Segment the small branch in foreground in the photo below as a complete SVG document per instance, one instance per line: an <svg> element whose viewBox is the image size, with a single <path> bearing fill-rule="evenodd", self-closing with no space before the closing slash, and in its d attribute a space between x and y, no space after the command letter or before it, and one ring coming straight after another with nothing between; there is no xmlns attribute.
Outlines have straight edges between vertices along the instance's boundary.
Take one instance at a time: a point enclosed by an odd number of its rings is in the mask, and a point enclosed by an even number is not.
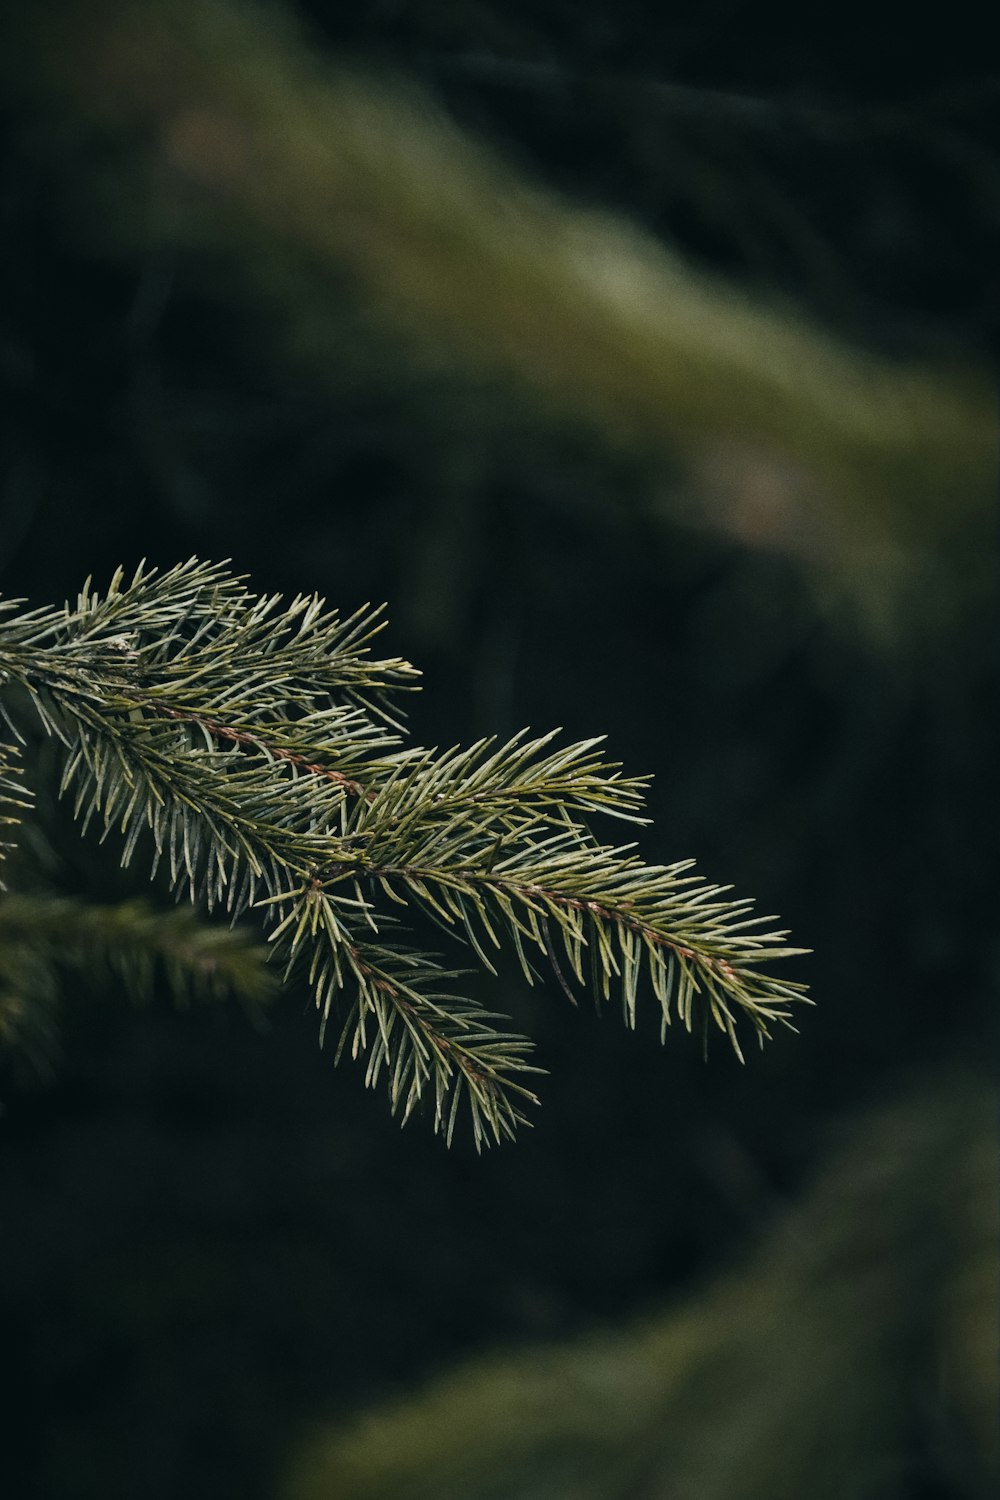
<svg viewBox="0 0 1000 1500"><path fill-rule="evenodd" d="M740 1056L735 1019L741 1011L761 1038L805 996L804 985L779 981L764 966L797 954L742 901L690 874L691 860L648 866L627 846L603 845L590 829L593 814L642 824L645 781L604 760L599 738L563 746L527 732L442 751L405 746L386 727L379 696L409 682L409 666L367 659L370 611L342 621L321 600L254 595L222 569L192 560L164 574L140 566L130 580L119 570L104 597L87 585L74 606L21 613L0 604L0 688L5 708L19 718L26 704L64 757L61 783L84 826L95 815L103 836L121 838L123 866L140 856L167 873L173 891L236 915L253 910L270 925L270 950L289 971L303 972L321 1017L321 1036L345 997L350 1005L337 1050L367 1055L366 1083L387 1078L392 1108L406 1118L429 1092L435 1126L449 1138L464 1099L477 1145L512 1134L535 1095L524 1086L530 1044L448 981L459 978L429 955L391 942L392 912L415 907L473 950L486 970L496 973L489 953L510 943L530 984L541 951L568 997L574 979L605 1001L618 990L627 1025L635 1025L640 980L649 981L666 1026L675 1014L688 1030L697 1007L727 1035ZM210 952L178 929L162 943L125 909L114 935L90 920L88 953L100 934L130 956L126 968L145 984L151 952L185 979L213 984L239 956L232 948ZM26 811L12 754L0 745L0 834ZM11 972L7 989L21 992L25 978ZM10 923L19 909L0 907Z"/></svg>

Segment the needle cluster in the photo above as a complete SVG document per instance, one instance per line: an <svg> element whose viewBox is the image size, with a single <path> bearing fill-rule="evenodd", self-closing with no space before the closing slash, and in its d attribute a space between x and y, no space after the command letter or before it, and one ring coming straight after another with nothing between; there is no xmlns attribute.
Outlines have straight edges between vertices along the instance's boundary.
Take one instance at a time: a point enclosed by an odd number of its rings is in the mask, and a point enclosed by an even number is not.
<svg viewBox="0 0 1000 1500"><path fill-rule="evenodd" d="M235 919L251 911L263 918L275 959L310 985L324 1036L333 1025L342 1051L366 1058L366 1082L387 1081L392 1109L406 1119L425 1096L432 1101L434 1123L450 1140L464 1103L477 1146L512 1135L533 1095L530 1044L461 990L461 974L405 939L406 910L420 909L492 971L496 950L511 946L530 984L540 963L572 994L576 986L619 1001L632 1026L641 987L653 990L665 1029L675 1017L690 1030L697 1013L723 1031L737 1050L740 1018L762 1039L804 996L803 985L774 977L770 964L798 952L750 904L692 874L691 861L649 866L626 844L600 843L589 825L595 814L641 824L645 783L604 758L599 739L561 746L554 733L431 751L405 743L398 701L419 676L407 662L371 655L382 612L366 607L345 618L313 596L256 595L223 567L192 560L164 572L141 565L130 579L120 569L102 594L88 582L75 603L56 611L0 606L0 696L14 737L0 748L0 813L7 831L26 810L16 766L17 721L27 708L62 750L62 788L81 823L120 843L122 863L163 867L175 892Z"/></svg>

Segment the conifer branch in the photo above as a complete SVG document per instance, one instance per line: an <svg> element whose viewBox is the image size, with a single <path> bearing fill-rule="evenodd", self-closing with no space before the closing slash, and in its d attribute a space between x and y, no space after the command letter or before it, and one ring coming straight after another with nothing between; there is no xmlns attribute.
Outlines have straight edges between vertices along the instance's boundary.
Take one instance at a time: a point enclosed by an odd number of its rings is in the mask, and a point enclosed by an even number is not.
<svg viewBox="0 0 1000 1500"><path fill-rule="evenodd" d="M6 951L20 947L51 966L74 969L90 975L105 968L122 980L129 994L139 1002L150 998L157 975L162 975L175 1002L185 1004L191 999L236 997L253 1006L270 1000L278 988L276 973L266 965L267 951L246 928L229 928L203 922L192 908L158 909L140 898L103 905L61 895L10 895L0 902L0 945Z"/></svg>
<svg viewBox="0 0 1000 1500"><path fill-rule="evenodd" d="M2 864L13 843L24 812L31 808L31 798L20 778L22 770L16 746L0 740L0 875L2 875ZM5 888L4 881L0 877L0 892Z"/></svg>
<svg viewBox="0 0 1000 1500"><path fill-rule="evenodd" d="M443 752L404 745L387 703L417 675L401 659L372 660L368 649L382 620L368 608L344 620L317 599L253 595L223 568L192 560L163 574L141 566L129 581L120 570L103 596L86 585L73 609L25 612L0 625L0 685L16 683L64 754L62 790L73 794L75 815L121 841L123 866L143 850L154 872L162 862L175 891L236 916L253 908L268 922L272 950L287 969L305 976L321 1016L321 1037L343 1003L339 1050L367 1056L367 1083L387 1080L392 1109L406 1119L422 1097L432 1098L434 1125L450 1139L464 1098L477 1144L511 1135L533 1095L524 1083L529 1045L453 985L459 974L395 939L399 908L418 908L494 970L491 954L509 941L529 982L536 977L529 955L540 954L570 995L560 957L574 980L607 1000L617 989L628 1025L635 1024L640 981L649 979L666 1027L675 1013L689 1030L698 1004L740 1053L736 1021L743 1015L762 1039L805 996L803 985L776 979L767 965L797 952L743 901L691 874L691 861L649 867L626 846L601 844L588 824L595 813L641 824L645 782L603 758L597 738L566 746L521 732L502 745L489 739ZM79 911L64 918L83 940Z"/></svg>
<svg viewBox="0 0 1000 1500"><path fill-rule="evenodd" d="M51 1077L57 1027L56 1021L59 1001L58 977L51 964L35 953L31 945L0 945L0 1060L13 1057L24 1061L28 1072L39 1078Z"/></svg>
<svg viewBox="0 0 1000 1500"><path fill-rule="evenodd" d="M71 975L82 975L91 980L113 975L138 1004L151 1000L160 979L176 1004L185 1005L194 1000L236 998L257 1013L278 989L277 975L267 964L268 951L246 928L227 928L204 922L191 907L160 911L141 899L105 904L36 892L5 896L0 902L0 1054L23 1058L33 1073L44 1078L51 1073L59 1029L59 1015Z"/></svg>
<svg viewBox="0 0 1000 1500"><path fill-rule="evenodd" d="M975 562L993 493L997 446L993 372L981 360L903 361L857 349L789 311L702 273L630 220L564 198L472 133L457 128L411 78L375 79L324 58L272 8L231 0L62 0L25 29L29 86L67 112L73 135L117 140L118 201L162 193L164 167L198 189L187 212L185 193L174 193L168 236L199 251L207 242L232 270L232 291L280 302L296 355L343 374L341 300L330 301L330 286L346 280L365 317L396 335L407 356L500 387L483 427L486 439L526 401L545 420L572 420L610 446L640 455L669 481L657 487L656 513L716 528L740 546L783 552L817 579L837 579L865 609L873 626L891 622L891 606L917 579L925 607L943 558L953 582L955 556ZM150 227L125 212L99 216L106 242L121 254L148 254ZM717 212L715 183L705 203Z"/></svg>
<svg viewBox="0 0 1000 1500"><path fill-rule="evenodd" d="M357 983L357 997L342 1032L338 1055L349 1045L353 1057L364 1051L369 1057L366 1082L373 1087L383 1069L388 1073L391 1106L405 1121L423 1094L433 1089L434 1129L443 1131L450 1145L463 1093L468 1105L476 1149L490 1140L513 1136L517 1124L526 1123L521 1102L538 1103L537 1097L517 1079L523 1074L541 1071L525 1062L531 1043L494 1027L495 1015L462 996L430 987L457 974L439 969L429 957L382 943L378 946L352 943L346 949L347 964Z"/></svg>
<svg viewBox="0 0 1000 1500"><path fill-rule="evenodd" d="M479 1353L411 1390L320 1426L312 1419L292 1455L281 1493L288 1500L398 1500L402 1496L495 1500L499 1494L562 1500L641 1500L680 1496L709 1500L758 1500L762 1497L905 1496L911 1464L901 1461L900 1436L931 1419L955 1435L939 1456L942 1493L985 1497L996 1491L998 1377L995 1327L1000 1259L994 1081L962 1072L881 1105L853 1123L842 1145L793 1208L773 1216L757 1246L692 1292L620 1331L598 1330L517 1351ZM847 1454L852 1479L841 1486Z"/></svg>

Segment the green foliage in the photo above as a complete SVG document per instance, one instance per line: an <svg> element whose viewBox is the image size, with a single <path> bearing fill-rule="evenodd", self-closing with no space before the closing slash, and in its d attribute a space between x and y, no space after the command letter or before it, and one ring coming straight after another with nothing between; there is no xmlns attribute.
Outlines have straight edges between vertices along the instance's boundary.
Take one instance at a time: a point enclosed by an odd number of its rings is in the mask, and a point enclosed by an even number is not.
<svg viewBox="0 0 1000 1500"><path fill-rule="evenodd" d="M696 270L632 223L564 199L446 118L438 103L406 80L362 75L311 50L284 9L220 0L64 1L27 26L27 77L65 112L67 137L99 140L104 177L88 231L125 253L149 254L152 236L164 246L203 252L229 296L242 290L259 309L281 309L281 356L319 371L322 383L356 384L383 339L396 375L414 359L437 406L442 372L451 370L454 399L484 381L489 395L465 413L481 443L504 443L525 425L574 423L608 449L641 455L655 476L648 505L656 520L698 521L750 548L786 553L835 598L854 598L871 625L909 625L953 594L957 575L968 593L983 597L982 535L992 503L997 437L991 371L970 357L936 363L889 360L850 347L782 304L769 305ZM663 149L665 183L685 178L684 150L669 136L676 157ZM348 304L363 321L364 334L344 332ZM699 157L694 174L704 185L718 168ZM720 185L704 190L718 212ZM134 212L137 193L151 211Z"/></svg>
<svg viewBox="0 0 1000 1500"><path fill-rule="evenodd" d="M31 803L21 780L22 767L19 762L16 746L0 741L0 841L0 860L4 859L11 846L24 812L30 808ZM4 886L0 880L0 890Z"/></svg>
<svg viewBox="0 0 1000 1500"><path fill-rule="evenodd" d="M256 596L222 567L192 560L161 574L141 566L130 580L119 570L103 596L87 582L74 607L14 613L0 627L0 671L9 713L23 713L25 700L63 754L62 784L81 823L121 839L123 866L142 854L153 871L164 866L174 892L237 917L253 909L265 917L279 962L308 979L325 1032L343 995L338 1053L367 1054L367 1083L386 1078L393 1110L406 1119L422 1097L432 1095L435 1125L450 1139L464 1097L477 1145L512 1134L532 1094L528 1044L453 985L458 973L398 939L398 915L412 906L467 945L490 970L492 952L509 942L530 984L540 956L567 988L588 983L605 1000L617 991L627 1024L634 1025L640 977L649 980L666 1025L714 1022L738 1050L736 1018L744 1017L761 1040L804 994L802 985L775 978L763 964L797 953L749 905L690 873L690 860L663 867L644 864L627 845L598 843L587 821L595 813L640 823L644 783L602 758L597 739L558 748L552 734L436 751L402 745L395 695L414 687L416 671L403 661L369 656L380 613L366 608L344 620L315 597ZM80 943L93 942L100 925L76 915Z"/></svg>
<svg viewBox="0 0 1000 1500"><path fill-rule="evenodd" d="M0 1048L25 1057L37 1073L48 1073L57 1033L58 1012L68 976L76 973L88 980L115 977L136 1001L146 1000L161 977L177 1004L235 996L254 1008L262 1005L276 992L276 975L266 966L267 950L244 929L207 924L189 907L163 911L138 898L104 905L52 894L7 894L0 902Z"/></svg>
<svg viewBox="0 0 1000 1500"><path fill-rule="evenodd" d="M993 1091L981 1078L961 1072L886 1105L861 1121L805 1198L768 1230L752 1258L628 1329L588 1335L564 1344L478 1358L332 1429L312 1431L297 1447L283 1491L286 1500L516 1500L770 1500L776 1496L827 1500L905 1497L924 1479L930 1492L971 1499L996 1494L998 1392L995 1324L998 1289L997 1154ZM920 1478L901 1458L912 1444L919 1433Z"/></svg>

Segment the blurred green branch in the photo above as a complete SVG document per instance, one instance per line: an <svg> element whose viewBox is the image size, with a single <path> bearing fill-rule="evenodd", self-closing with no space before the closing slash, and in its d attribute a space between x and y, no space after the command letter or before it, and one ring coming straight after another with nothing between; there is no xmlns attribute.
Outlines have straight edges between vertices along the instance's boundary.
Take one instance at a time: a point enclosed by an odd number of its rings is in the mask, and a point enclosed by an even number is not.
<svg viewBox="0 0 1000 1500"><path fill-rule="evenodd" d="M422 1391L361 1413L354 1422L304 1438L289 1465L284 1500L691 1500L888 1499L913 1495L913 1456L956 1497L985 1497L996 1492L998 1381L996 1339L1000 1242L996 1200L997 1152L994 1092L975 1076L953 1075L865 1118L805 1199L768 1232L749 1264L719 1278L676 1306L625 1331L473 1362L433 1380Z"/></svg>
<svg viewBox="0 0 1000 1500"><path fill-rule="evenodd" d="M35 891L0 896L0 1057L25 1060L37 1074L48 1076L58 1041L60 1013L72 988L71 975L81 976L89 985L115 978L136 1002L150 1001L161 977L175 1003L235 997L257 1011L278 989L277 975L267 965L268 949L247 930L209 924L191 908L159 909L140 899L103 903Z"/></svg>
<svg viewBox="0 0 1000 1500"><path fill-rule="evenodd" d="M314 301L295 290L301 278L338 276L374 319L436 366L509 381L554 420L579 419L613 445L644 454L672 477L679 464L687 480L665 486L668 510L724 530L748 546L787 551L857 595L873 616L892 613L895 583L927 585L939 569L976 572L994 485L998 427L991 377L972 365L943 369L888 361L838 343L789 311L755 306L741 293L687 267L665 248L620 220L566 203L457 130L414 87L350 74L307 47L283 10L221 0L103 0L83 6L64 0L35 27L35 68L48 94L61 97L73 120L115 144L119 184L105 233L135 245L137 233L223 247L234 269L290 317L289 342L332 362L338 355L311 323ZM136 221L133 172L160 209Z"/></svg>

